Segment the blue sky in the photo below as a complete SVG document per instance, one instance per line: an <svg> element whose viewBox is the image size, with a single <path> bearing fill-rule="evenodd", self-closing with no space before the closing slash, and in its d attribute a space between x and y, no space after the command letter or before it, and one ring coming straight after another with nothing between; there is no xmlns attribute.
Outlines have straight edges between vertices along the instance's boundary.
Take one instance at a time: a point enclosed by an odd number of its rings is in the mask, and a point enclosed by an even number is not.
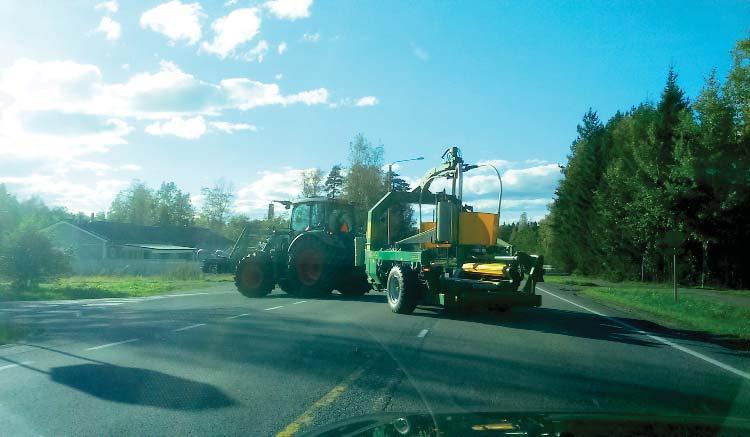
<svg viewBox="0 0 750 437"><path fill-rule="evenodd" d="M425 161L407 164L398 171L413 179L437 162L446 146L459 145L468 161L495 161L505 173L507 202L503 219L515 219L522 210L537 218L544 215L559 175L555 164L564 161L581 115L591 106L605 119L644 100L657 100L670 63L676 68L681 86L694 97L712 67L725 76L735 40L748 37L750 10L749 2L517 2L241 0L235 2L87 1L48 2L8 0L0 3L0 179L23 198L36 193L49 203L87 212L107 209L116 192L138 178L155 187L163 180L174 181L200 204L199 188L222 178L233 183L237 193L236 211L260 217L270 199L297 195L297 176L302 169L345 163L347 144L357 132L385 146L387 161L423 155ZM492 210L493 187L486 175L479 174L466 185L482 208Z"/></svg>

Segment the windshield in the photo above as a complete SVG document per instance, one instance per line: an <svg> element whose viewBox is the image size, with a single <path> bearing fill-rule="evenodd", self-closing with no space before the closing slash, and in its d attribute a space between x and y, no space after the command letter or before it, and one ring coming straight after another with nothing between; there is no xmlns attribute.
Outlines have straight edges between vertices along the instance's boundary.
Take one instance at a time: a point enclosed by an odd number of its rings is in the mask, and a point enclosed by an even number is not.
<svg viewBox="0 0 750 437"><path fill-rule="evenodd" d="M311 213L311 204L300 204L296 205L292 211L291 219L292 229L297 232L301 232L311 225L310 215Z"/></svg>
<svg viewBox="0 0 750 437"><path fill-rule="evenodd" d="M690 434L688 425L708 426L695 434L716 435L750 415L750 1L306 0L0 0L0 436L279 435L371 433L377 435L555 434L571 428L596 435L617 435L616 418L644 424L645 433ZM562 427L561 413L581 416L570 428Z"/></svg>

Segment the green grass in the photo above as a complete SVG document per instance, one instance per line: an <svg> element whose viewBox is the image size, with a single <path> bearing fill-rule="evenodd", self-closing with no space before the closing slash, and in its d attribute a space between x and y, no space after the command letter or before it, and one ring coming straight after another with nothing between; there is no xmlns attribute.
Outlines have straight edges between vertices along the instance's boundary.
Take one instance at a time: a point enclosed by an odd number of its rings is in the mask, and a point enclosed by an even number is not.
<svg viewBox="0 0 750 437"><path fill-rule="evenodd" d="M577 275L573 275L561 276L549 275L551 276L544 275L544 281L549 283L565 285L573 286L590 287L596 287L597 285L592 278Z"/></svg>
<svg viewBox="0 0 750 437"><path fill-rule="evenodd" d="M569 282L565 282L565 278L560 277L546 282L580 286L578 294L632 310L655 322L675 328L704 331L716 335L727 335L750 340L750 306L735 305L710 296L684 293L680 295L678 289L678 300L674 302L671 284L661 283L649 283L631 282L611 283L599 281L599 286L585 285L589 283L593 284L591 278L579 277L567 277ZM746 290L744 296L750 295ZM717 294L725 292L716 291ZM737 290L737 294L743 293Z"/></svg>
<svg viewBox="0 0 750 437"><path fill-rule="evenodd" d="M38 288L33 290L16 290L8 283L0 283L0 301L81 299L125 297L138 297L162 294L177 290L188 290L208 287L233 280L231 275L199 275L192 279L178 279L168 276L161 277L157 276L77 276L61 279L53 283L40 284Z"/></svg>
<svg viewBox="0 0 750 437"><path fill-rule="evenodd" d="M12 342L22 337L24 333L21 329L14 326L8 323L0 323L0 345Z"/></svg>

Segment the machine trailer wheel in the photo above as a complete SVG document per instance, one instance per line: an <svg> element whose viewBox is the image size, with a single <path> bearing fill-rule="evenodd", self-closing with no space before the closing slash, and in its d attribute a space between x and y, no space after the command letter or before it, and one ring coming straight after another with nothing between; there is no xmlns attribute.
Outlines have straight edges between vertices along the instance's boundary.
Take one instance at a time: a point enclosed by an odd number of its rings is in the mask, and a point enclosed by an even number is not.
<svg viewBox="0 0 750 437"><path fill-rule="evenodd" d="M261 297L265 296L273 289L274 283L273 273L270 263L253 254L245 256L239 263L235 275L235 283L237 288L240 293L247 297Z"/></svg>
<svg viewBox="0 0 750 437"><path fill-rule="evenodd" d="M408 267L401 265L395 265L390 271L388 277L386 287L386 292L389 306L393 312L401 314L411 314L415 309L418 297L419 289L418 279L416 273Z"/></svg>

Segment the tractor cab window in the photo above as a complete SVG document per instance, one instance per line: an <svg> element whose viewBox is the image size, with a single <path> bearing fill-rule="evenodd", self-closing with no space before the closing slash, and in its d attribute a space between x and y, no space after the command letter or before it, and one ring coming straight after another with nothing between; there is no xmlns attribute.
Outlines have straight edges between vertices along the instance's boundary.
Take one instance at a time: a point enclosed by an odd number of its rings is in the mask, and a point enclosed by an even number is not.
<svg viewBox="0 0 750 437"><path fill-rule="evenodd" d="M326 211L325 210L326 205L323 203L317 203L313 204L312 203L311 219L310 223L313 228L324 228L326 223L325 216Z"/></svg>
<svg viewBox="0 0 750 437"><path fill-rule="evenodd" d="M299 204L293 209L292 213L291 222L292 230L296 232L301 232L305 230L310 224L310 204Z"/></svg>
<svg viewBox="0 0 750 437"><path fill-rule="evenodd" d="M329 217L329 222L328 227L330 231L339 232L350 232L354 231L353 226L353 222L351 210L348 208L342 208L338 207L333 209Z"/></svg>

